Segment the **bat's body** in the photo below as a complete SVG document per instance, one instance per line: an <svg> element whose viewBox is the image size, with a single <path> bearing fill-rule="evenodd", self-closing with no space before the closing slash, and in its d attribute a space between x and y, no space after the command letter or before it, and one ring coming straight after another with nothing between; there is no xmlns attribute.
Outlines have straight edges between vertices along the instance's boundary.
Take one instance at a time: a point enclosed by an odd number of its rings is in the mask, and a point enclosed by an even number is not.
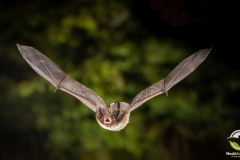
<svg viewBox="0 0 240 160"><path fill-rule="evenodd" d="M141 92L135 97L130 105L124 102L119 102L117 101L107 106L102 99L94 92L90 89L73 79L64 72L52 61L44 55L35 49L31 47L26 46L22 46L17 44L18 49L23 57L34 70L40 75L52 84L58 89L62 90L76 97L96 113L96 117L97 121L103 128L114 131L118 131L124 128L129 122L130 112L135 109L148 100L162 93L167 93L168 90L187 76L197 68L205 59L211 51L211 49L204 49L197 52L193 54L184 60L179 64L171 71L167 77L149 87Z"/></svg>
<svg viewBox="0 0 240 160"><path fill-rule="evenodd" d="M97 121L100 125L102 127L106 129L114 131L118 131L122 129L129 123L130 113L128 110L129 104L128 104L124 102L120 102L120 104L117 100L116 102L111 104L106 108L105 109L99 108L96 113L96 117Z"/></svg>

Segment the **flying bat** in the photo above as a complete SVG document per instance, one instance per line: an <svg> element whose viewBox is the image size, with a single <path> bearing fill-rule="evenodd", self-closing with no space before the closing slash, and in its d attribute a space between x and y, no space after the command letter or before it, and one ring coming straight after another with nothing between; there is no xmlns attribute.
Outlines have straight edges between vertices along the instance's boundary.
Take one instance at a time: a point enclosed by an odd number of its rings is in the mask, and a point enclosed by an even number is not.
<svg viewBox="0 0 240 160"><path fill-rule="evenodd" d="M40 52L32 47L17 44L18 49L22 56L33 69L40 75L56 87L55 91L58 89L62 90L76 97L87 106L96 113L96 119L100 126L106 129L114 131L119 131L125 127L129 122L130 112L137 108L145 102L150 99L165 92L168 96L167 91L187 76L192 72L204 61L211 51L212 48L208 49L204 49L197 52L193 54L185 59L172 70L166 77L159 81L142 91L133 99L131 104L126 103L117 101L107 106L101 97L100 97L93 91L69 76L59 67L51 60Z"/></svg>

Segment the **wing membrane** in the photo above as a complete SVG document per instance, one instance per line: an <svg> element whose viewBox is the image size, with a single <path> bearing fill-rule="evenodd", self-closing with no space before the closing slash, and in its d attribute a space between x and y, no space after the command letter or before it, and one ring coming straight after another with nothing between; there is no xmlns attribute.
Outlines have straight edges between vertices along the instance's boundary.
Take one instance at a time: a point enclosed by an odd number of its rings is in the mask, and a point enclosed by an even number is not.
<svg viewBox="0 0 240 160"><path fill-rule="evenodd" d="M106 107L106 105L102 99L102 98L98 96L95 92L78 82L69 76L59 67L52 61L47 57L40 52L33 48L28 46L24 46L17 44L18 49L21 54L23 57L32 68L40 75L52 84L58 89L62 90L76 97L91 109L96 112L97 107Z"/></svg>
<svg viewBox="0 0 240 160"><path fill-rule="evenodd" d="M211 51L212 48L208 49L204 49L197 52L193 54L185 59L174 68L168 75L168 76L144 90L139 93L133 100L131 104L128 109L129 113L130 112L135 109L148 100L160 94L165 93L167 94L167 91L179 82L186 77L191 73L204 61Z"/></svg>

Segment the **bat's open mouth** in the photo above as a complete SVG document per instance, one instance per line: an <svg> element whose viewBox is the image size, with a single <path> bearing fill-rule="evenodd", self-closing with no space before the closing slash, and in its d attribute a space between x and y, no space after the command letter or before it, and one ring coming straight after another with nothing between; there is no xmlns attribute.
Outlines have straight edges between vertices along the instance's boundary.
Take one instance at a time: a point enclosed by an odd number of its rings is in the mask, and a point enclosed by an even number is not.
<svg viewBox="0 0 240 160"><path fill-rule="evenodd" d="M106 124L110 124L112 122L111 118L107 118L109 117L105 118L104 119L104 123Z"/></svg>

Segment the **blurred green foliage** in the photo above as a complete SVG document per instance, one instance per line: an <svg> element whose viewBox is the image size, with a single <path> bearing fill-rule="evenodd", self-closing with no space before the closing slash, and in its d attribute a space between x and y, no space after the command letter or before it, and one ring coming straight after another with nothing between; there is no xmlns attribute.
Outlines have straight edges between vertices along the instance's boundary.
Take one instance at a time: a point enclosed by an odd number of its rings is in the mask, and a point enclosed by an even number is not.
<svg viewBox="0 0 240 160"><path fill-rule="evenodd" d="M234 75L238 71L234 70L227 74L232 80L225 78L219 79L220 71L228 67L223 63L218 62L210 55L202 65L188 77L169 91L169 97L163 94L148 101L139 108L131 113L130 124L123 130L119 132L114 132L103 129L96 122L93 112L73 96L61 91L54 92L54 87L32 70L19 53L15 44L27 45L32 46L50 58L68 74L72 77L93 90L102 97L107 105L117 100L130 103L133 98L142 90L165 77L177 64L190 55L201 48L192 47L188 43L172 37L158 37L151 33L138 21L131 9L132 1L106 1L102 0L92 1L15 1L15 5L0 4L0 18L1 22L0 29L0 65L1 69L0 86L1 91L0 100L0 116L1 144L0 159L56 159L60 160L79 159L161 159L165 160L180 159L201 159L220 158L225 152L225 148L228 144L224 142L230 130L237 126L237 117L231 112L235 105L230 103L229 97L224 94L226 91L231 93L240 89L240 83ZM239 114L239 109L234 111ZM215 150L219 151L211 154Z"/></svg>

